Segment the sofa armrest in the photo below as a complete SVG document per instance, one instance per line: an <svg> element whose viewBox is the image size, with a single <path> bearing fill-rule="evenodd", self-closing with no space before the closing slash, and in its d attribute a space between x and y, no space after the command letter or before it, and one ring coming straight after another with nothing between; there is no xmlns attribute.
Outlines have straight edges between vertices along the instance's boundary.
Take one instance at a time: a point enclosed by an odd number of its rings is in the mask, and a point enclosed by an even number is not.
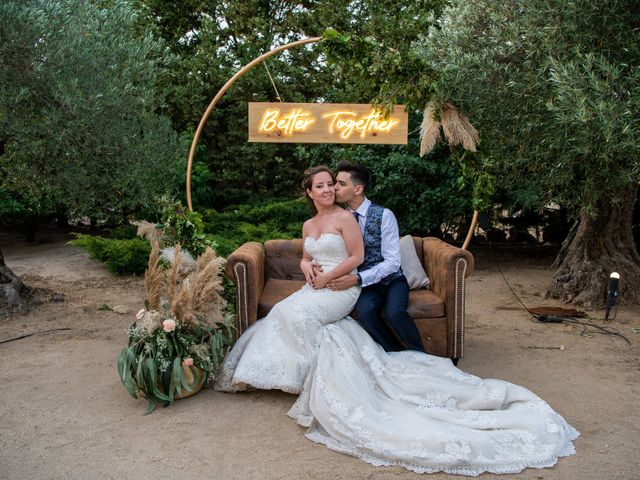
<svg viewBox="0 0 640 480"><path fill-rule="evenodd" d="M474 260L471 253L446 243L434 237L426 237L423 242L423 257L429 279L430 278L432 291L444 301L447 320L447 355L451 358L461 358L464 353L464 326L465 304L465 278L472 273L474 266Z"/></svg>
<svg viewBox="0 0 640 480"><path fill-rule="evenodd" d="M252 324L257 320L258 302L264 288L264 250L262 244L257 242L248 242L236 249L227 259L225 269L226 275L236 284L236 311L237 335L239 336Z"/></svg>

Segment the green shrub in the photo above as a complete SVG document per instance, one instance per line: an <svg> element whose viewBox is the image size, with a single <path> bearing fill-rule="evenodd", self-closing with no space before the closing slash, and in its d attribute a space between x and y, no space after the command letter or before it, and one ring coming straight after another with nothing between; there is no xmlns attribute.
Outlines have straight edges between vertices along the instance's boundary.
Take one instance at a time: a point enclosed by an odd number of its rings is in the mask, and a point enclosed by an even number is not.
<svg viewBox="0 0 640 480"><path fill-rule="evenodd" d="M136 238L137 228L135 225L124 224L107 230L108 236L111 239L116 239L123 240L132 239Z"/></svg>
<svg viewBox="0 0 640 480"><path fill-rule="evenodd" d="M132 274L143 274L147 266L148 259L151 248L148 241L140 238L124 239L112 239L85 234L73 233L74 239L68 243L78 246L84 249L89 253L91 257L105 263L110 272L121 275Z"/></svg>
<svg viewBox="0 0 640 480"><path fill-rule="evenodd" d="M158 202L161 207L162 213L162 220L161 224L163 232L163 238L161 241L161 246L180 244L182 248L190 253L195 257L199 256L209 247L218 252L218 245L211 236L205 232L204 224L200 213L190 211L178 201L165 197L161 197Z"/></svg>
<svg viewBox="0 0 640 480"><path fill-rule="evenodd" d="M27 207L6 190L0 187L0 220L9 219L15 217L20 217L27 214Z"/></svg>
<svg viewBox="0 0 640 480"><path fill-rule="evenodd" d="M223 256L227 256L240 245L249 241L263 242L275 238L288 239L301 237L302 223L312 214L304 198L282 200L274 200L263 202L257 206L248 204L232 206L221 212L211 209L205 210L202 216L204 231L210 235L218 245L216 251Z"/></svg>

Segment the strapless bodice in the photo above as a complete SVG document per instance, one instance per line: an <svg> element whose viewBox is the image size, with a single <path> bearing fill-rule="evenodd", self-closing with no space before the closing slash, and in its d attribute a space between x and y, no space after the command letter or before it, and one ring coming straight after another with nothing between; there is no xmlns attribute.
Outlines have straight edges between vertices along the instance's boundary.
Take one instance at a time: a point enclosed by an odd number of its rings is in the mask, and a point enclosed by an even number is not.
<svg viewBox="0 0 640 480"><path fill-rule="evenodd" d="M304 249L312 256L313 260L317 262L323 267L323 271L327 272L334 268L344 260L348 255L346 245L342 236L336 233L323 233L316 239L309 236L304 239Z"/></svg>

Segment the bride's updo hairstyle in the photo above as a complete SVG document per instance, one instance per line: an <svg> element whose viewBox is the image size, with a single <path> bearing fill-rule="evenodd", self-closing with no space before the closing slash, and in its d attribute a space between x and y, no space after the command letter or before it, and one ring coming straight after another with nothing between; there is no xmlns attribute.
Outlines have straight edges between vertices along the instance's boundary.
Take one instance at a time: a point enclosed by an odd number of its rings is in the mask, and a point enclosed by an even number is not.
<svg viewBox="0 0 640 480"><path fill-rule="evenodd" d="M304 194L311 207L314 212L317 212L317 210L312 199L308 196L308 190L312 189L313 182L313 178L319 173L325 172L329 173L333 181L335 182L335 176L331 169L325 165L320 165L307 169L304 173L304 178L302 182L302 186L304 190Z"/></svg>

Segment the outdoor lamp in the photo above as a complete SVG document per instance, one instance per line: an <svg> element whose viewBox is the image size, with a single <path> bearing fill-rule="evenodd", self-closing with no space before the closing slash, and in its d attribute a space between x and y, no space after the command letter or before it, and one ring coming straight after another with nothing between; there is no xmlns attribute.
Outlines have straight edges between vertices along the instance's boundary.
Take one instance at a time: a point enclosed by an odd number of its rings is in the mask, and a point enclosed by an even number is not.
<svg viewBox="0 0 640 480"><path fill-rule="evenodd" d="M606 307L605 314L605 319L608 321L611 309L615 307L616 298L618 294L618 289L620 274L616 272L612 272L609 279L609 283L605 306Z"/></svg>

